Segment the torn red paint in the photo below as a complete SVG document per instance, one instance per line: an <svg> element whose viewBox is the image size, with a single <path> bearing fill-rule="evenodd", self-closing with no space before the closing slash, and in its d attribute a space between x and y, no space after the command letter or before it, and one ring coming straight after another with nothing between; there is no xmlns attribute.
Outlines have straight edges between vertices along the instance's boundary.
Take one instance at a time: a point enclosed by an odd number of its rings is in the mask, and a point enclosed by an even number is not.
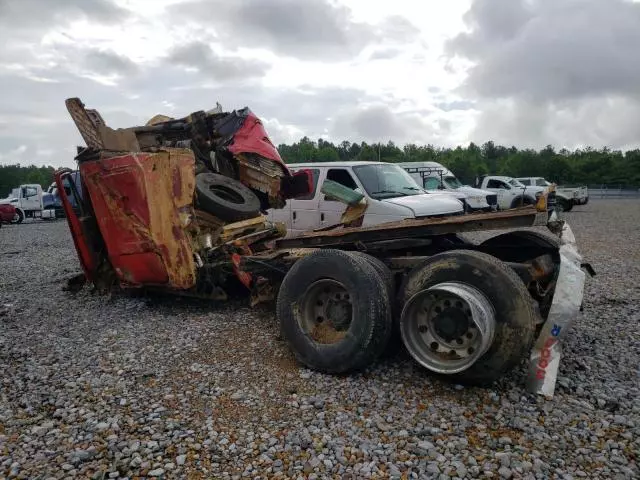
<svg viewBox="0 0 640 480"><path fill-rule="evenodd" d="M234 272L236 276L240 281L243 285L249 289L251 289L252 281L252 276L248 273L241 270L240 266L242 259L241 255L235 253L231 255Z"/></svg>
<svg viewBox="0 0 640 480"><path fill-rule="evenodd" d="M98 159L81 162L80 167L84 185L92 199L97 223L104 238L109 260L121 281L131 285L161 285L175 289L188 289L195 285L195 264L183 221L184 215L179 214L191 208L195 189L195 160L191 151L183 149L169 149L153 153L131 153L116 155L104 153Z"/></svg>
<svg viewBox="0 0 640 480"><path fill-rule="evenodd" d="M232 154L247 153L254 153L279 163L285 171L288 171L278 151L269 138L265 129L261 121L253 113L249 113L238 131L234 134L233 143L227 148Z"/></svg>

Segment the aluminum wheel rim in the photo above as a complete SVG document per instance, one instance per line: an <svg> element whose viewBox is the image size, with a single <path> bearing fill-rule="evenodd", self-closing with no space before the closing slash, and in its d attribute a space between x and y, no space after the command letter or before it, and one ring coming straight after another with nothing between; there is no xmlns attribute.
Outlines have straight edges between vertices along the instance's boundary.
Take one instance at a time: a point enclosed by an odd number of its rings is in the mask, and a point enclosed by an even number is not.
<svg viewBox="0 0 640 480"><path fill-rule="evenodd" d="M301 303L301 315L298 322L303 331L315 342L321 344L333 344L338 343L346 337L351 326L353 315L352 297L342 283L331 279L322 279L315 282L308 287Z"/></svg>
<svg viewBox="0 0 640 480"><path fill-rule="evenodd" d="M409 353L416 361L429 370L443 374L452 374L461 372L471 367L490 347L493 341L495 329L495 312L490 302L482 292L470 285L458 282L447 282L438 284L418 292L410 298L403 309L401 317L401 333L403 341Z"/></svg>

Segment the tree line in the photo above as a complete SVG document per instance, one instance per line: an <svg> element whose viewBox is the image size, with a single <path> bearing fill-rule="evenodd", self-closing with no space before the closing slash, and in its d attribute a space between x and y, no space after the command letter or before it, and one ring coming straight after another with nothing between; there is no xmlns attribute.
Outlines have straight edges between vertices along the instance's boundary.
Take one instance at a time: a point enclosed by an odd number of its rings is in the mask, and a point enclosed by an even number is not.
<svg viewBox="0 0 640 480"><path fill-rule="evenodd" d="M39 167L34 165L26 166L16 165L0 165L0 198L6 198L10 194L12 189L16 188L22 184L40 184L45 190L54 180L53 176L55 169L51 166L43 166Z"/></svg>
<svg viewBox="0 0 640 480"><path fill-rule="evenodd" d="M314 141L305 136L299 141L290 145L282 144L277 146L285 163L349 161L355 160L392 162L435 161L449 168L463 183L472 184L477 175L492 174L518 177L527 176L539 176L560 184L600 184L640 186L640 149L623 151L606 148L596 149L588 147L571 151L564 149L556 151L551 145L539 150L494 145L492 141L479 145L472 143L465 147L448 148L411 144L400 147L392 142L375 144L343 142L337 144L321 139ZM45 167L13 165L0 165L0 197L4 198L18 185L28 183L39 183L45 190L53 181L54 166Z"/></svg>
<svg viewBox="0 0 640 480"><path fill-rule="evenodd" d="M471 143L465 147L448 148L411 144L400 147L391 142L383 144L351 143L347 141L336 144L320 139L315 142L304 136L299 142L289 145L284 144L277 146L285 163L347 161L351 160L397 162L435 161L450 169L463 183L472 184L476 176L484 174L504 175L516 177L539 176L560 184L597 184L640 185L640 149L623 152L619 150L586 148L570 151L566 149L556 151L551 145L539 150L500 146L491 141L478 145Z"/></svg>

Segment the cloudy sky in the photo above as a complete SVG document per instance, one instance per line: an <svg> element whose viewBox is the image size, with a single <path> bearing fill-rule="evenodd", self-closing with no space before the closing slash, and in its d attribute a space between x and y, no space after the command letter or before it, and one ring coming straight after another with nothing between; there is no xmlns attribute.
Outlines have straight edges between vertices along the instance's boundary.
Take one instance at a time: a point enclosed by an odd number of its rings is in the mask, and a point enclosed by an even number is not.
<svg viewBox="0 0 640 480"><path fill-rule="evenodd" d="M221 104L228 110L248 106L264 120L274 143L297 141L302 135L333 140L414 142L448 146L489 140L524 147L593 145L625 149L640 146L640 3L627 0L217 0L0 0L0 164L73 165L74 146L83 143L64 107L65 98L78 95L89 108L97 108L112 128L143 124L156 113L179 116Z"/></svg>

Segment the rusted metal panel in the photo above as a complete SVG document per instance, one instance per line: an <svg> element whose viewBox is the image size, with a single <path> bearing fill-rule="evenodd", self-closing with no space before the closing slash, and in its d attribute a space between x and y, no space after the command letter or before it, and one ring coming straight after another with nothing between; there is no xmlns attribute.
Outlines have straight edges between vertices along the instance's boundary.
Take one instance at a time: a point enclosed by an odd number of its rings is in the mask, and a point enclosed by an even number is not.
<svg viewBox="0 0 640 480"><path fill-rule="evenodd" d="M280 240L276 244L278 248L291 248L320 246L324 247L344 245L352 243L422 237L436 235L474 231L520 227L529 227L539 222L539 213L532 207L524 207L517 209L501 212L463 215L442 218L412 219L365 227L336 228L332 230L311 232L304 234L300 237ZM540 214L546 217L546 212Z"/></svg>
<svg viewBox="0 0 640 480"><path fill-rule="evenodd" d="M254 189L265 193L268 197L271 208L282 208L285 202L282 196L282 180L287 174L281 165L265 159L249 157L243 154L237 154L239 180L244 184Z"/></svg>
<svg viewBox="0 0 640 480"><path fill-rule="evenodd" d="M253 165L240 161L239 162L239 177L240 181L258 190L268 194L270 196L277 196L280 188L280 177L267 174Z"/></svg>
<svg viewBox="0 0 640 480"><path fill-rule="evenodd" d="M83 181L93 201L97 221L104 238L110 260L120 280L130 285L162 285L174 289L187 289L194 286L196 280L194 260L186 230L190 224L194 215L192 207L195 184L195 160L191 151L184 149L169 149L155 153L130 153L119 155L103 156L98 160L85 162L80 165Z"/></svg>
<svg viewBox="0 0 640 480"><path fill-rule="evenodd" d="M77 98L71 98L66 100L67 109L88 147L92 149L99 150L103 149L117 151L139 151L140 147L134 130L130 129L121 129L115 130L107 127L104 121L98 112L94 110L87 110L82 102Z"/></svg>
<svg viewBox="0 0 640 480"><path fill-rule="evenodd" d="M221 236L221 240L225 242L239 237L267 229L266 218L261 215L254 218L228 224L224 226Z"/></svg>
<svg viewBox="0 0 640 480"><path fill-rule="evenodd" d="M87 230L74 210L68 196L64 183L65 177L68 181L70 186L69 191L75 195L77 190L71 175L72 171L66 167L55 172L54 177L60 196L72 237L85 277L90 281L94 282L98 270L99 262L99 254L91 248L91 240ZM74 198L83 212L83 203L79 198Z"/></svg>

